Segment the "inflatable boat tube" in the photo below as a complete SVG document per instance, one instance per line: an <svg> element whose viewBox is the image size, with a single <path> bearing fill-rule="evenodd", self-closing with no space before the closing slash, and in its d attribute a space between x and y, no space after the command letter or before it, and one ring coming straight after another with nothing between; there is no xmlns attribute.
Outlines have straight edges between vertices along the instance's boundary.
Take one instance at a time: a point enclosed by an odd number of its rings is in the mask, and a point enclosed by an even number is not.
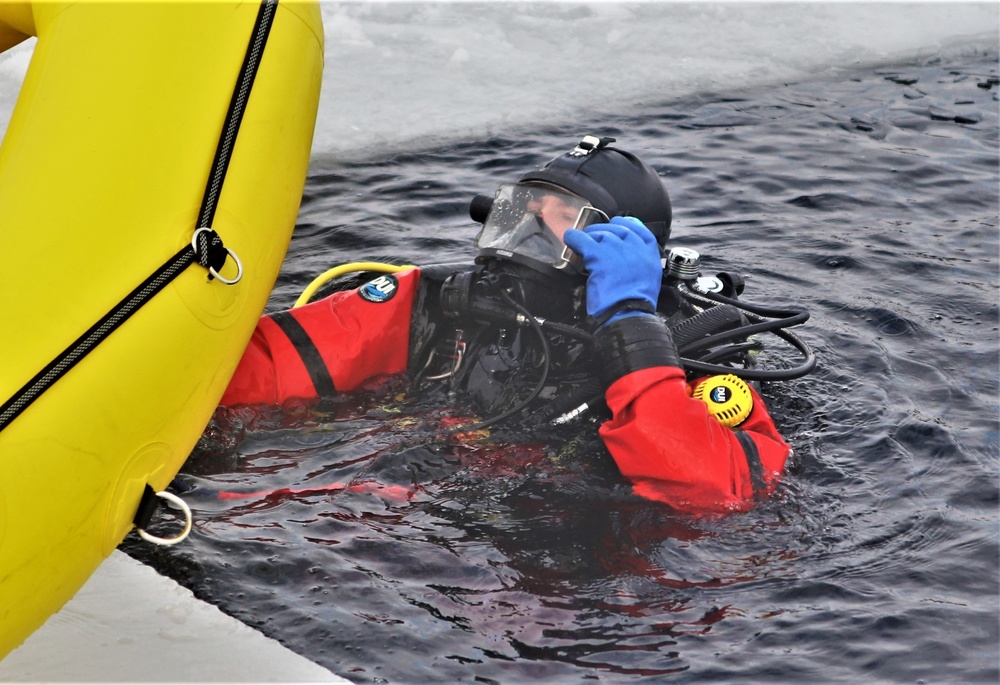
<svg viewBox="0 0 1000 685"><path fill-rule="evenodd" d="M267 301L292 235L307 171L323 65L323 26L316 2L105 2L0 2L0 50L37 35L33 55L0 150L0 331L0 631L1 659L67 601L131 529L144 494L166 488L205 429Z"/></svg>

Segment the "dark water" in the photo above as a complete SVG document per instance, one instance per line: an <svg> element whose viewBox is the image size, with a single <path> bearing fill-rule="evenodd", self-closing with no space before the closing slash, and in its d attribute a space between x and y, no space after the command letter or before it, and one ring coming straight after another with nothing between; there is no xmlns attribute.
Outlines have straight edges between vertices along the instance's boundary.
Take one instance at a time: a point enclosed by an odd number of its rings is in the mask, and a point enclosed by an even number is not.
<svg viewBox="0 0 1000 685"><path fill-rule="evenodd" d="M397 396L397 386L284 412L221 411L175 484L196 511L191 541L164 551L128 539L125 548L228 612L354 682L998 682L1000 603L998 560L998 183L997 54L866 71L853 76L675 101L616 119L540 129L526 137L494 139L348 165L317 161L309 179L298 231L270 308L288 307L313 275L341 261L388 258L423 263L467 258L475 228L466 217L468 199L563 151L595 124L662 170L675 203L675 243L700 250L706 272L737 270L747 275L746 300L808 307L813 317L801 334L819 355L820 367L811 377L764 388L773 413L796 454L778 496L745 514L704 521L629 496L590 428L523 444L504 436L467 443L431 435L436 413ZM337 481L360 485L370 478L416 492L410 499L393 499L394 491L329 490ZM219 492L258 493L282 488L303 489L222 501Z"/></svg>

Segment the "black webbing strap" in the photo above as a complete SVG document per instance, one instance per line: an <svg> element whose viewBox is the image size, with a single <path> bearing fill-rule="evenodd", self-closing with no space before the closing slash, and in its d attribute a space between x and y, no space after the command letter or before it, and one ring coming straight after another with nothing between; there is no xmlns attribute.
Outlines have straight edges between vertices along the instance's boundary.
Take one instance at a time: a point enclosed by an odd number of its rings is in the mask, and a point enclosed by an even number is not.
<svg viewBox="0 0 1000 685"><path fill-rule="evenodd" d="M309 375L318 396L323 397L333 396L336 392L334 383L327 366L314 342L303 327L292 315L290 311L285 311L274 314L270 317L290 341L300 357Z"/></svg>
<svg viewBox="0 0 1000 685"><path fill-rule="evenodd" d="M176 278L188 266L195 262L217 272L225 262L228 252L219 236L208 228L213 220L235 141L246 106L250 90L262 56L264 44L270 31L278 0L263 0L230 104L225 123L221 133L199 216L199 221L191 244L186 245L116 305L103 317L40 371L0 407L0 430L4 429L41 395L131 316Z"/></svg>
<svg viewBox="0 0 1000 685"><path fill-rule="evenodd" d="M149 526L152 518L158 507L158 498L154 489L147 483L144 488L136 513L133 519L133 523L138 529L142 530Z"/></svg>
<svg viewBox="0 0 1000 685"><path fill-rule="evenodd" d="M758 449L751 436L742 430L733 430L742 447L746 457L749 469L753 489L754 493L759 493L763 491L765 487L763 468Z"/></svg>

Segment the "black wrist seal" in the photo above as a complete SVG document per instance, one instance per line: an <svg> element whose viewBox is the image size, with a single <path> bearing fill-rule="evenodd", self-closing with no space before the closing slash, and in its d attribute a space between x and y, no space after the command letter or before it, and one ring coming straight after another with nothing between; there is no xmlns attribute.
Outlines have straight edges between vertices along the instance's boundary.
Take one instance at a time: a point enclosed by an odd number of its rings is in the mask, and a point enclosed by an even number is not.
<svg viewBox="0 0 1000 685"><path fill-rule="evenodd" d="M594 333L594 340L598 355L602 363L602 378L607 385L632 372L647 368L663 366L681 367L680 358L670 330L664 321L657 316L632 316L620 318L604 326Z"/></svg>

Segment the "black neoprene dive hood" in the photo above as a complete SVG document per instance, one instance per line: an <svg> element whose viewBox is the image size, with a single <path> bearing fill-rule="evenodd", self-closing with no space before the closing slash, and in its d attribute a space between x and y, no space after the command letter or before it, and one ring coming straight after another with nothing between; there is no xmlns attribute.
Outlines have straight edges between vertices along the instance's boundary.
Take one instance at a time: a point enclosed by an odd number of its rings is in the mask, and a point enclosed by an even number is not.
<svg viewBox="0 0 1000 685"><path fill-rule="evenodd" d="M632 216L641 220L655 235L662 249L669 239L672 217L672 207L668 193L656 171L631 153L609 146L616 139L607 137L585 136L573 150L552 160L540 169L526 173L519 181L541 181L562 187L584 198L609 216ZM477 196L470 207L470 217L482 224L488 215L492 199L485 196Z"/></svg>
<svg viewBox="0 0 1000 685"><path fill-rule="evenodd" d="M630 153L610 146L616 139L585 136L575 149L552 160L542 168L525 174L519 181L541 181L555 184L579 195L610 216L632 216L641 220L657 238L663 248L669 237L672 215L672 208L669 196L657 172Z"/></svg>

